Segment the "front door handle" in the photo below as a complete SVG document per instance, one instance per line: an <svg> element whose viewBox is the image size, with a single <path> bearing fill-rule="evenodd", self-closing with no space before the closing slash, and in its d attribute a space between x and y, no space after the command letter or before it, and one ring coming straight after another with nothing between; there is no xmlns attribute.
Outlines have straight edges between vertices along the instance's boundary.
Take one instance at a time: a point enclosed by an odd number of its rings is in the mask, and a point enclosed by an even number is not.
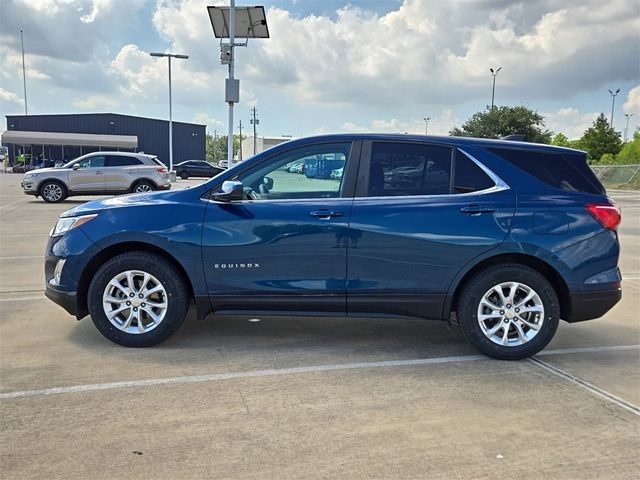
<svg viewBox="0 0 640 480"><path fill-rule="evenodd" d="M104 173L101 171L96 171L95 173L96 175L100 175Z"/></svg>
<svg viewBox="0 0 640 480"><path fill-rule="evenodd" d="M474 205L469 205L460 209L461 212L467 214L474 216L480 215L484 213L491 213L495 212L495 208L490 206Z"/></svg>
<svg viewBox="0 0 640 480"><path fill-rule="evenodd" d="M343 216L343 212L337 211L332 211L325 209L320 209L322 210L313 211L309 213L310 216L315 218L322 219L328 219L334 217L338 217Z"/></svg>

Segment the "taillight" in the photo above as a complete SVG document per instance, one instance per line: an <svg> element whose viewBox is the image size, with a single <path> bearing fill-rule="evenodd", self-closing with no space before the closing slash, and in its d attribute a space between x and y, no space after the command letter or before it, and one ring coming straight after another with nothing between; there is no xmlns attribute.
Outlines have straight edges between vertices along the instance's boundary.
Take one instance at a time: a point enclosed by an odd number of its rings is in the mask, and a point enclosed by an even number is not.
<svg viewBox="0 0 640 480"><path fill-rule="evenodd" d="M619 208L615 205L607 203L601 204L587 204L585 207L588 212L606 229L615 230L619 225L621 221L621 213Z"/></svg>
<svg viewBox="0 0 640 480"><path fill-rule="evenodd" d="M160 167L155 170L159 173L165 173L167 172L167 168L165 167Z"/></svg>

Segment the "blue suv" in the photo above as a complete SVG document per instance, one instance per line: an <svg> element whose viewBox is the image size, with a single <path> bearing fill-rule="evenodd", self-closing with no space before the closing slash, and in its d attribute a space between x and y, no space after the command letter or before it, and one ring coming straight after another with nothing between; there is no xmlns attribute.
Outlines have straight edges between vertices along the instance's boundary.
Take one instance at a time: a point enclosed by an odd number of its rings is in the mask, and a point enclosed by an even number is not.
<svg viewBox="0 0 640 480"><path fill-rule="evenodd" d="M484 354L501 359L520 359L537 353L552 339L561 318L569 323L601 317L621 299L621 276L618 268L620 212L586 164L585 152L536 144L468 138L370 134L364 135L327 135L291 141L257 155L201 185L185 190L131 195L90 202L63 213L51 233L45 261L46 295L79 319L89 315L101 333L116 344L145 348L165 340L180 327L192 302L200 319L210 314L416 317L456 322L465 338ZM322 174L343 168L341 177Z"/></svg>

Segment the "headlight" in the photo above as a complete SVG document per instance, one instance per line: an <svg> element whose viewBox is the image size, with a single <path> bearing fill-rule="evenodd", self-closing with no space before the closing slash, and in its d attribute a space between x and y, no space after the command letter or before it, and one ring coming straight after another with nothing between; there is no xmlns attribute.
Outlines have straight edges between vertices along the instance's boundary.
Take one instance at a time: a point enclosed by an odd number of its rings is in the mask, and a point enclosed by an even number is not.
<svg viewBox="0 0 640 480"><path fill-rule="evenodd" d="M35 177L39 175L39 173L35 173L29 172L27 173L26 173L24 178L27 179L35 178Z"/></svg>
<svg viewBox="0 0 640 480"><path fill-rule="evenodd" d="M58 236L63 234L70 230L79 226L91 220L97 216L97 214L90 214L92 215L87 215L72 217L66 217L60 218L57 222L50 235L53 236Z"/></svg>

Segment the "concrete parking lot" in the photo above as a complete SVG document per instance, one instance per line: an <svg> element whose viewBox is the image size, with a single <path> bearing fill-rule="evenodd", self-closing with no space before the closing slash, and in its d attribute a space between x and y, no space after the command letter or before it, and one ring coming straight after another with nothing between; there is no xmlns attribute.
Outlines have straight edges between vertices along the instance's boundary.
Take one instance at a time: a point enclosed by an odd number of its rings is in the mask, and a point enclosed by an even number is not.
<svg viewBox="0 0 640 480"><path fill-rule="evenodd" d="M98 333L89 319L78 322L43 296L43 254L49 232L59 213L91 198L77 197L55 206L22 194L19 185L21 175L1 174L0 185L0 477L4 478L341 478L505 478L637 478L640 460L640 196L637 192L611 192L623 210L621 267L624 279L623 301L600 320L571 325L562 322L554 340L535 360L500 362L478 355L457 332L440 323L384 319L270 318L211 318L199 323L192 313L181 330L166 342L152 349L128 349L111 344ZM178 182L179 188L199 181Z"/></svg>

